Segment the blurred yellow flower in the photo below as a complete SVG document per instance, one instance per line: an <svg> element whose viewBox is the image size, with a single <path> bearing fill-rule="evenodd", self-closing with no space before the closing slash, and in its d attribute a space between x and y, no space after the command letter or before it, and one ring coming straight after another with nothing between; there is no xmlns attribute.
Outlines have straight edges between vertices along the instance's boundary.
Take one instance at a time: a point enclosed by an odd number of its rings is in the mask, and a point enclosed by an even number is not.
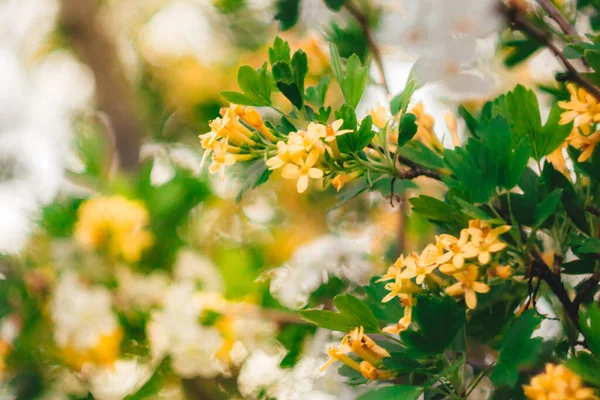
<svg viewBox="0 0 600 400"><path fill-rule="evenodd" d="M389 117L389 113L387 108L383 106L378 102L376 106L368 110L368 114L372 117L373 124L380 129L382 129L387 125Z"/></svg>
<svg viewBox="0 0 600 400"><path fill-rule="evenodd" d="M325 128L325 141L330 142L334 141L337 138L335 137L348 133L353 131L351 129L341 130L340 129L344 122L343 119L339 119L335 121L330 125Z"/></svg>
<svg viewBox="0 0 600 400"><path fill-rule="evenodd" d="M232 154L228 152L228 144L226 139L224 142L215 142L213 149L212 158L212 162L209 168L209 173L214 173L219 172L222 182L225 178L225 167L233 165L236 161L236 157Z"/></svg>
<svg viewBox="0 0 600 400"><path fill-rule="evenodd" d="M413 138L423 143L423 144L429 148L439 153L443 153L444 148L434 132L434 118L425 112L423 104L420 103L411 109L410 113L414 114L417 118L417 131Z"/></svg>
<svg viewBox="0 0 600 400"><path fill-rule="evenodd" d="M468 308L473 309L477 306L477 300L476 293L487 293L489 290L489 286L482 282L477 282L478 274L478 267L475 265L469 265L465 272L460 272L452 275L459 281L445 289L446 293L452 296L463 295Z"/></svg>
<svg viewBox="0 0 600 400"><path fill-rule="evenodd" d="M396 335L403 331L407 329L412 322L412 307L414 302L412 296L407 296L400 301L404 307L404 314L402 318L396 324L388 326L383 328L382 331L387 333L396 334Z"/></svg>
<svg viewBox="0 0 600 400"><path fill-rule="evenodd" d="M153 234L146 229L149 223L149 216L147 210L142 202L127 199L121 196L93 198L84 202L78 210L78 217L75 227L74 238L82 246L89 249L101 249L106 251L114 257L119 257L128 262L138 262L143 252L153 244Z"/></svg>
<svg viewBox="0 0 600 400"><path fill-rule="evenodd" d="M561 400L597 400L599 399L594 393L593 389L584 387L582 381L581 377L561 365L546 364L545 371L531 378L530 385L523 385L524 394L530 399L535 400L548 400L552 399Z"/></svg>
<svg viewBox="0 0 600 400"><path fill-rule="evenodd" d="M575 127L572 132L566 140L566 142L575 148L581 150L582 152L576 161L580 162L584 162L588 160L592 155L596 146L600 140L600 131L597 131L589 135L589 126L583 126L579 128Z"/></svg>
<svg viewBox="0 0 600 400"><path fill-rule="evenodd" d="M61 354L66 363L78 371L84 364L89 363L100 365L111 365L118 359L120 352L120 347L123 337L123 331L119 328L111 334L101 336L97 345L88 349L80 349L69 346L61 349Z"/></svg>

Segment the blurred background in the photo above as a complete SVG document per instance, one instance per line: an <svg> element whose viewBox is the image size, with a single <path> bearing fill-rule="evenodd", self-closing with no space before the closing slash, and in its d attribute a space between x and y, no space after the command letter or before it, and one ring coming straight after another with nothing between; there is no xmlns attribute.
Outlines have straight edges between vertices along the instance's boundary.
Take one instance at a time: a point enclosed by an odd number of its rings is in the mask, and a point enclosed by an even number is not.
<svg viewBox="0 0 600 400"><path fill-rule="evenodd" d="M298 25L282 33L274 18L276 11L286 10L285 0L0 0L0 289L0 399L214 399L247 398L318 399L354 398L356 393L333 368L319 374L328 345L337 339L303 322L294 311L303 306L330 307L332 296L347 288L365 285L401 252L422 248L434 233L430 223L407 212L405 205L389 203L390 187L381 187L382 194L365 194L345 203L332 186L297 195L293 182L277 178L235 200L244 188L244 177L233 168L224 181L202 169L198 135L209 131L208 121L219 116L221 90L236 90L236 69L245 63L257 68L267 59L267 51L277 33L295 49L304 49L309 59L309 84L315 84L330 71L327 40L336 44L343 58L356 52L364 63L371 64L366 35L357 20L345 12L334 13L320 0L302 0ZM483 76L493 76L494 84L484 93L458 94L435 85L419 91L416 100L434 120L418 129L434 129L444 145L453 143L442 116L460 101L471 107L518 81L552 79L552 65L504 70L494 56L495 43L482 47ZM380 44L392 94L403 89L415 57L403 52L394 29L405 11L399 2L357 1L369 17ZM369 89L358 110L361 118L378 102L389 103L376 68L372 68ZM397 182L393 192L405 200L416 190L437 197L443 195L435 182ZM334 106L342 101L338 88L333 88L326 102ZM266 121L276 117L267 110L259 110ZM282 98L274 102L283 109L290 106ZM532 77L531 71L542 71L550 75Z"/></svg>

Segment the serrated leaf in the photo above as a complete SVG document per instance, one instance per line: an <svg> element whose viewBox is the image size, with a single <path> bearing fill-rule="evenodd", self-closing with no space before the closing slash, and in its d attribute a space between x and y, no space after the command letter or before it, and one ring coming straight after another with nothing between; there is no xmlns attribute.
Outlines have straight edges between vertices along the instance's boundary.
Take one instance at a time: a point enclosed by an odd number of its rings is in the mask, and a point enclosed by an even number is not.
<svg viewBox="0 0 600 400"><path fill-rule="evenodd" d="M343 294L335 297L333 301L335 306L341 313L349 315L354 315L357 320L358 320L367 332L380 332L379 323L372 311L363 301L349 294Z"/></svg>
<svg viewBox="0 0 600 400"><path fill-rule="evenodd" d="M311 86L306 89L306 100L311 104L315 106L320 108L325 104L325 100L326 96L329 86L330 79L329 77L325 77L320 80L317 86Z"/></svg>
<svg viewBox="0 0 600 400"><path fill-rule="evenodd" d="M359 129L354 132L349 132L337 137L336 141L340 152L348 154L349 153L355 153L364 149L372 140L376 133L372 129L372 117L370 116L365 117L361 123Z"/></svg>
<svg viewBox="0 0 600 400"><path fill-rule="evenodd" d="M288 64L291 62L290 53L290 48L288 42L284 40L277 36L274 41L273 46L268 50L269 56L269 61L272 66L278 62L282 62Z"/></svg>
<svg viewBox="0 0 600 400"><path fill-rule="evenodd" d="M364 302L349 294L338 295L334 299L334 305L340 312L317 310L305 310L300 312L303 317L321 327L332 330L344 332L348 332L354 328L362 326L367 333L380 333L379 322L371 310Z"/></svg>
<svg viewBox="0 0 600 400"><path fill-rule="evenodd" d="M354 53L347 61L345 75L343 82L341 82L342 91L346 102L354 108L357 106L363 94L367 79L368 73L368 67L363 67L360 58Z"/></svg>

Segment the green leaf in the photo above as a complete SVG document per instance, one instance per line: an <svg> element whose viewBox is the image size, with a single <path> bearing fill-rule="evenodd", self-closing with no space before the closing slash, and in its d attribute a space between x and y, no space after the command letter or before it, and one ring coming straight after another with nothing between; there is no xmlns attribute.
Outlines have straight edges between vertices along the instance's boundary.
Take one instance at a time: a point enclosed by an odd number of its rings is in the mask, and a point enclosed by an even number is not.
<svg viewBox="0 0 600 400"><path fill-rule="evenodd" d="M321 107L325 104L325 100L327 92L329 87L330 79L329 77L323 77L319 82L317 86L311 86L306 89L306 100L311 104L317 107Z"/></svg>
<svg viewBox="0 0 600 400"><path fill-rule="evenodd" d="M594 259L585 259L581 259L575 260L562 264L563 273L571 275L575 275L590 274L594 272L595 267L596 263Z"/></svg>
<svg viewBox="0 0 600 400"><path fill-rule="evenodd" d="M572 130L572 123L561 125L559 123L561 115L563 111L557 103L551 109L549 116L540 134L539 138L535 141L536 148L539 154L546 155L551 153L559 147L569 135Z"/></svg>
<svg viewBox="0 0 600 400"><path fill-rule="evenodd" d="M585 50L584 52L584 56L587 62L590 66L592 68L596 71L600 71L600 51L594 50Z"/></svg>
<svg viewBox="0 0 600 400"><path fill-rule="evenodd" d="M295 52L292 58L291 62L293 74L293 79L299 89L301 94L304 94L305 83L305 78L308 72L308 59L306 53L300 49Z"/></svg>
<svg viewBox="0 0 600 400"><path fill-rule="evenodd" d="M584 351L577 353L576 357L566 360L564 364L566 368L580 376L584 381L596 386L600 386L600 359Z"/></svg>
<svg viewBox="0 0 600 400"><path fill-rule="evenodd" d="M510 51L504 61L504 62L507 67L512 67L521 63L540 50L543 46L540 42L530 37L527 37L523 39L517 39L507 40L501 44Z"/></svg>
<svg viewBox="0 0 600 400"><path fill-rule="evenodd" d="M509 330L505 335L501 345L497 363L492 372L490 377L493 383L498 386L504 385L512 387L518 382L518 368L524 366L534 363L543 343L542 338L531 338L532 333L541 323L541 318L535 309L531 309L526 311L511 324Z"/></svg>
<svg viewBox="0 0 600 400"><path fill-rule="evenodd" d="M343 153L355 153L364 149L372 140L376 133L372 129L372 117L369 115L363 119L358 130L354 132L349 132L337 137L336 141L340 152Z"/></svg>
<svg viewBox="0 0 600 400"><path fill-rule="evenodd" d="M280 29L283 31L287 30L293 27L297 22L299 17L300 9L300 0L276 0L276 9L275 20L280 21Z"/></svg>
<svg viewBox="0 0 600 400"><path fill-rule="evenodd" d="M360 58L354 53L347 61L345 73L343 72L340 59L339 54L335 45L330 42L330 54L332 70L336 79L339 84L345 99L346 103L354 109L360 100L364 91L368 74L368 67L363 67Z"/></svg>
<svg viewBox="0 0 600 400"><path fill-rule="evenodd" d="M276 84L278 88L281 92L296 108L301 109L303 105L303 98L299 88L296 83L288 84L282 81L278 81Z"/></svg>
<svg viewBox="0 0 600 400"><path fill-rule="evenodd" d="M469 219L464 214L460 212L454 207L442 201L432 197L424 195L419 196L408 199L412 205L412 211L422 215L433 221L438 221L452 223L459 227L467 225Z"/></svg>
<svg viewBox="0 0 600 400"><path fill-rule="evenodd" d="M288 42L283 40L277 36L274 41L273 46L268 50L269 56L269 61L272 66L278 62L282 62L288 65L291 61L290 54L290 48Z"/></svg>
<svg viewBox="0 0 600 400"><path fill-rule="evenodd" d="M338 295L334 299L334 305L340 312L316 310L305 310L300 312L305 319L321 327L331 330L344 332L348 332L357 327L362 326L367 333L380 333L379 322L369 307L361 300L349 294Z"/></svg>
<svg viewBox="0 0 600 400"><path fill-rule="evenodd" d="M487 213L471 203L467 202L460 198L455 196L451 199L458 203L464 213L468 216L474 219L478 219L484 221L490 221L493 223L499 223L503 222L497 219L498 218L493 218L487 214Z"/></svg>
<svg viewBox="0 0 600 400"><path fill-rule="evenodd" d="M593 303L587 307L587 316L584 311L580 311L579 316L579 321L582 332L590 349L596 357L600 357L600 305Z"/></svg>
<svg viewBox="0 0 600 400"><path fill-rule="evenodd" d="M462 117L465 122L467 127L472 134L475 134L478 129L479 122L477 120L464 106L460 105L458 108L458 113L460 117Z"/></svg>
<svg viewBox="0 0 600 400"><path fill-rule="evenodd" d="M535 145L536 141L535 138L539 136L542 126L537 97L533 91L527 89L521 85L517 85L513 91L509 92L506 96L506 104L510 113L514 137L513 139L515 143L528 136ZM536 154L536 159L540 158Z"/></svg>
<svg viewBox="0 0 600 400"><path fill-rule="evenodd" d="M393 385L395 386L389 386L379 387L368 391L357 398L357 400L417 400L423 391L423 388L415 386Z"/></svg>
<svg viewBox="0 0 600 400"><path fill-rule="evenodd" d="M582 244L577 248L577 253L587 254L600 253L600 238L590 238L583 240Z"/></svg>
<svg viewBox="0 0 600 400"><path fill-rule="evenodd" d="M392 115L396 115L401 112L403 115L407 109L411 99L415 91L421 86L411 73L409 77L405 87L403 91L392 99L390 103L390 108Z"/></svg>
<svg viewBox="0 0 600 400"><path fill-rule="evenodd" d="M418 330L409 330L403 331L400 335L401 340L411 351L422 354L437 354L441 353L449 347L458 332L464 327L465 321L465 310L452 298L448 296L441 297L426 295L417 295L416 304L413 308L413 322L418 326Z"/></svg>
<svg viewBox="0 0 600 400"><path fill-rule="evenodd" d="M265 65L258 70L248 65L244 65L239 68L237 77L238 85L244 93L232 92L229 91L221 92L221 96L227 100L239 104L258 106L267 106L271 105L271 100L272 76L267 70Z"/></svg>
<svg viewBox="0 0 600 400"><path fill-rule="evenodd" d="M293 82L292 71L289 63L283 61L279 61L272 64L272 71L273 77L276 82L282 81L286 83L290 83Z"/></svg>
<svg viewBox="0 0 600 400"><path fill-rule="evenodd" d="M563 189L555 189L541 202L536 205L534 217L534 222L536 226L541 226L548 218L554 214L561 200Z"/></svg>
<svg viewBox="0 0 600 400"><path fill-rule="evenodd" d="M413 140L398 149L397 153L426 168L437 170L444 167L444 161L439 155L430 149L421 142L419 141Z"/></svg>
<svg viewBox="0 0 600 400"><path fill-rule="evenodd" d="M417 131L418 127L416 121L417 119L415 115L411 113L407 113L402 115L398 131L398 146L402 146L407 143L413 138Z"/></svg>
<svg viewBox="0 0 600 400"><path fill-rule="evenodd" d="M267 181L272 171L268 169L262 158L254 161L245 169L247 176L245 180L242 184L240 190L237 195L235 200L238 204L242 199L243 195L247 190L255 188L259 186Z"/></svg>

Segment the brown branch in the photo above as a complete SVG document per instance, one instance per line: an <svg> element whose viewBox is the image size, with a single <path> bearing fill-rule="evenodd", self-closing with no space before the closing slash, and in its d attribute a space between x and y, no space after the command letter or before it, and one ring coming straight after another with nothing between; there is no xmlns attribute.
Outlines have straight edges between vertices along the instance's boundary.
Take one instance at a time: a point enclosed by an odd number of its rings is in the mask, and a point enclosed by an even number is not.
<svg viewBox="0 0 600 400"><path fill-rule="evenodd" d="M68 31L74 46L82 60L90 67L95 76L98 108L108 116L115 133L116 150L119 157L121 167L126 170L131 171L135 170L139 163L139 156L140 140L142 136L142 127L135 111L135 104L126 78L123 73L122 67L119 61L114 43L106 36L96 18L98 5L97 0L79 0L75 1L63 0L61 13L62 23Z"/></svg>
<svg viewBox="0 0 600 400"><path fill-rule="evenodd" d="M425 168L421 166L407 158L397 154L397 160L402 164L403 164L411 169L404 171L399 172L398 178L402 179L406 179L410 180L420 176L425 176L436 180L441 181L441 177L439 173L435 171ZM377 150L381 153L385 153L385 149L380 146L376 146L371 143L367 147ZM396 154L392 152L389 152L391 159L396 159Z"/></svg>
<svg viewBox="0 0 600 400"><path fill-rule="evenodd" d="M585 210L591 214L597 217L600 217L600 209L593 205L589 205L585 207Z"/></svg>
<svg viewBox="0 0 600 400"><path fill-rule="evenodd" d="M391 94L385 72L381 53L372 33L369 21L366 15L362 12L350 1L346 1L344 5L348 12L354 17L361 28L367 40L367 44L372 55L377 68L381 77L381 84L389 96Z"/></svg>
<svg viewBox="0 0 600 400"><path fill-rule="evenodd" d="M517 9L513 8L511 9L507 9L507 16L514 29L520 30L542 43L550 50L563 65L567 71L568 78L567 79L582 87L599 101L600 101L600 89L585 78L571 63L563 54L556 44L552 40L551 36L549 34L533 24L521 13Z"/></svg>
<svg viewBox="0 0 600 400"><path fill-rule="evenodd" d="M579 290L573 301L574 305L578 308L583 302L587 298L594 295L599 288L600 278L600 269L597 269L593 275L585 281L581 285Z"/></svg>
<svg viewBox="0 0 600 400"><path fill-rule="evenodd" d="M536 0L537 2L548 15L552 19L556 22L562 31L567 35L574 37L580 37L580 36L575 28L556 7L550 0Z"/></svg>

